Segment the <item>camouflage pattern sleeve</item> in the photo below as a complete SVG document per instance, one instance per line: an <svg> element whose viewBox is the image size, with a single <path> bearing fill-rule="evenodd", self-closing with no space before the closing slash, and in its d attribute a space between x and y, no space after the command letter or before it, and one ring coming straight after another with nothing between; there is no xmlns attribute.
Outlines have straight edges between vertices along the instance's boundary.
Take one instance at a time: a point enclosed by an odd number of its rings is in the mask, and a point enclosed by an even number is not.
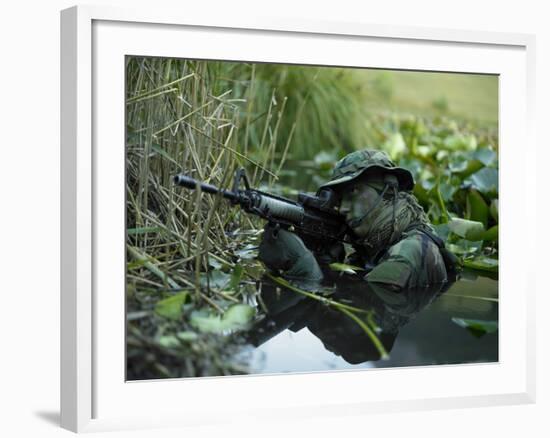
<svg viewBox="0 0 550 438"><path fill-rule="evenodd" d="M413 230L403 239L389 248L379 264L364 277L369 283L387 286L393 289L403 289L425 287L446 282L447 278L446 270L444 261L437 246L430 238L420 231Z"/></svg>

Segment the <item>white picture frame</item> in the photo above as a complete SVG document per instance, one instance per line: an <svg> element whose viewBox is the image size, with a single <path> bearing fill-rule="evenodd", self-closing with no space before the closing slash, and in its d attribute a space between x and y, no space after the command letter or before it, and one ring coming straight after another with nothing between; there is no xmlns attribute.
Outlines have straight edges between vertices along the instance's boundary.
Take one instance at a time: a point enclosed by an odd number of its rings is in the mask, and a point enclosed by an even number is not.
<svg viewBox="0 0 550 438"><path fill-rule="evenodd" d="M367 413L527 403L535 401L534 300L535 275L528 263L515 254L535 245L534 237L519 236L512 231L528 218L526 205L536 205L534 191L535 171L528 167L528 157L536 155L532 126L534 103L534 36L528 35L347 23L249 17L228 20L224 17L191 15L177 11L121 9L107 7L77 6L61 12L61 116L61 426L77 432L222 423L247 418L268 420L283 414L297 419L331 415L362 415ZM492 364L263 376L248 376L137 382L124 382L124 342L124 276L124 220L124 120L123 54L298 63L442 71L491 73L500 75L500 215L501 251L499 285L500 360ZM175 43L193 37L193 49L185 49ZM521 141L523 155L513 154L514 145ZM190 397L187 403L176 396L184 391ZM113 153L107 160L103 152L107 144ZM289 398L288 391L299 386L300 391ZM221 37L227 44L215 44ZM514 170L514 184L508 177Z"/></svg>

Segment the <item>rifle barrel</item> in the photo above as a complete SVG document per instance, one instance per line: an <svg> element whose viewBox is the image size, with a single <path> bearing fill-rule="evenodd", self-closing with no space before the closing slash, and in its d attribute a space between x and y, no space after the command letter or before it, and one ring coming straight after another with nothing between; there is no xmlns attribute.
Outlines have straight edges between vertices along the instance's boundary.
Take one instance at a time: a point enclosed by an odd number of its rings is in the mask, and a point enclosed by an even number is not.
<svg viewBox="0 0 550 438"><path fill-rule="evenodd" d="M213 194L221 193L223 197L232 201L236 199L237 195L233 191L225 190L219 188L213 185L205 183L200 182L186 175L182 174L179 174L174 177L174 183L181 186L191 189L196 189L198 185L202 192Z"/></svg>

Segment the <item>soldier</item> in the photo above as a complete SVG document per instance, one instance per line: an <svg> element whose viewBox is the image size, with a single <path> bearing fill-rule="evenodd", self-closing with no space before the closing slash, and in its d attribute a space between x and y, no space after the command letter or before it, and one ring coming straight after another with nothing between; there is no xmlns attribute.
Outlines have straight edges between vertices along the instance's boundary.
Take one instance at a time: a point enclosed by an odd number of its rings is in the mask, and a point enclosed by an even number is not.
<svg viewBox="0 0 550 438"><path fill-rule="evenodd" d="M320 188L332 188L340 197L340 210L354 234L354 253L346 261L351 264L360 264L366 271L364 278L370 285L398 291L405 289L426 287L447 282L455 273L456 259L445 248L441 239L436 236L425 213L412 193L414 179L409 171L394 164L384 151L363 150L350 153L336 164L331 179ZM285 230L275 230L267 225L259 250L259 257L270 270L282 272L286 278L302 282L306 284L320 282L323 278L322 266L331 261L342 261L343 247L339 246L326 249L326 254L313 254L296 234Z"/></svg>

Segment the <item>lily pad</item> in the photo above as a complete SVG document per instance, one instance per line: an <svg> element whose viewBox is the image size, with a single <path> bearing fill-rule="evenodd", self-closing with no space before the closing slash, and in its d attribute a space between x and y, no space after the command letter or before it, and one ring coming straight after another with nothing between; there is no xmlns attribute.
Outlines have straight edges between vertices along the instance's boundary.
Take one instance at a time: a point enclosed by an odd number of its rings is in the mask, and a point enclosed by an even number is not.
<svg viewBox="0 0 550 438"><path fill-rule="evenodd" d="M452 318L453 322L461 327L466 329L476 337L481 337L488 333L495 333L498 329L498 321L476 320L472 319Z"/></svg>
<svg viewBox="0 0 550 438"><path fill-rule="evenodd" d="M182 307L184 304L188 295L188 292L182 292L162 300L157 303L155 307L155 312L160 316L173 320L177 320L181 318L182 312Z"/></svg>
<svg viewBox="0 0 550 438"><path fill-rule="evenodd" d="M478 253L481 249L483 241L477 241L475 242L464 239L461 239L456 242L451 244L446 245L449 250L455 254L463 256L472 255Z"/></svg>
<svg viewBox="0 0 550 438"><path fill-rule="evenodd" d="M458 187L455 186L451 184L445 183L440 183L439 188L442 199L447 202L451 200Z"/></svg>
<svg viewBox="0 0 550 438"><path fill-rule="evenodd" d="M487 148L479 148L479 149L475 151L473 155L475 158L486 166L489 166L495 163L497 156L496 152L491 149Z"/></svg>
<svg viewBox="0 0 550 438"><path fill-rule="evenodd" d="M493 272L498 272L498 261L499 260L484 256L480 256L473 259L468 260L464 260L464 267L477 270Z"/></svg>
<svg viewBox="0 0 550 438"><path fill-rule="evenodd" d="M449 229L455 234L459 236L468 240L474 241L483 240L478 237L485 232L485 228L481 222L458 218L452 218L449 223Z"/></svg>
<svg viewBox="0 0 550 438"><path fill-rule="evenodd" d="M254 308L245 304L236 304L227 309L223 316L213 314L206 311L194 311L191 315L191 325L203 333L211 333L220 334L227 331L234 331L244 329L248 327L254 315Z"/></svg>
<svg viewBox="0 0 550 438"><path fill-rule="evenodd" d="M485 167L471 175L465 182L471 185L482 193L490 195L496 195L498 192L498 169Z"/></svg>
<svg viewBox="0 0 550 438"><path fill-rule="evenodd" d="M454 150L462 150L471 151L475 150L477 146L477 142L475 136L471 135L464 135L458 134L449 136L444 139L444 146L449 149Z"/></svg>

